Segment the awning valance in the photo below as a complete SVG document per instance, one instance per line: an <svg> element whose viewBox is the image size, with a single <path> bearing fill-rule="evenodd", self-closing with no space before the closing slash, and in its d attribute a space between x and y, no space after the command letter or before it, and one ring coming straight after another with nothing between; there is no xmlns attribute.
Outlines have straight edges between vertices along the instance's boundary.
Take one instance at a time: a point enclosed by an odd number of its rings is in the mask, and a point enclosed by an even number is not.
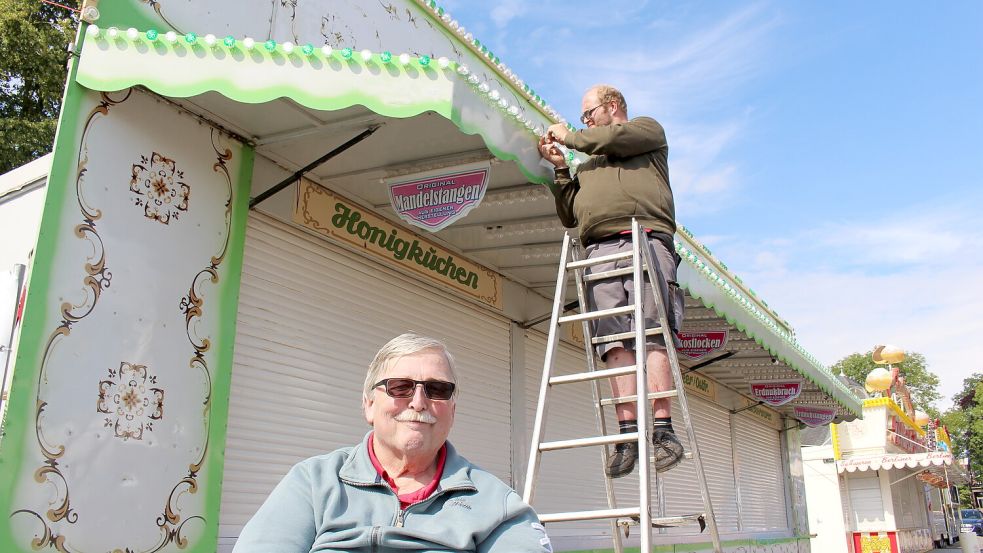
<svg viewBox="0 0 983 553"><path fill-rule="evenodd" d="M857 457L836 461L838 473L871 470L913 468L949 465L953 464L953 457L951 453L946 451L933 451L924 453L902 454L893 454Z"/></svg>

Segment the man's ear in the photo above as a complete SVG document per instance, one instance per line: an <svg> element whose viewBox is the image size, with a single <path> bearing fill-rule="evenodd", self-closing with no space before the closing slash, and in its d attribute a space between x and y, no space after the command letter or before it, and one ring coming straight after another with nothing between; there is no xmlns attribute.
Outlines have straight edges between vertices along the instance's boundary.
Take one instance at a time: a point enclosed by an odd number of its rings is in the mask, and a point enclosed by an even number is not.
<svg viewBox="0 0 983 553"><path fill-rule="evenodd" d="M373 400L370 395L369 397L364 397L362 402L363 406L363 413L367 423L371 426L373 426L374 413L373 408Z"/></svg>

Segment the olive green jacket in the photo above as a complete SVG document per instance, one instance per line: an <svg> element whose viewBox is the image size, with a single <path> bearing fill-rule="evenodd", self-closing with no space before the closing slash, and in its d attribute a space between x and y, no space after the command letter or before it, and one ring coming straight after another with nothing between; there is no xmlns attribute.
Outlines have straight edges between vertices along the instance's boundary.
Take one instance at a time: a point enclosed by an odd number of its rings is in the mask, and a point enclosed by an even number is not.
<svg viewBox="0 0 983 553"><path fill-rule="evenodd" d="M637 218L642 227L673 236L676 229L673 195L669 183L667 158L668 148L664 128L650 117L637 117L625 123L591 128L569 133L564 141L566 147L591 155L589 159L577 167L576 176L571 178L569 168L556 169L554 192L558 216L565 227L577 227L582 242L587 243L631 229L631 218Z"/></svg>

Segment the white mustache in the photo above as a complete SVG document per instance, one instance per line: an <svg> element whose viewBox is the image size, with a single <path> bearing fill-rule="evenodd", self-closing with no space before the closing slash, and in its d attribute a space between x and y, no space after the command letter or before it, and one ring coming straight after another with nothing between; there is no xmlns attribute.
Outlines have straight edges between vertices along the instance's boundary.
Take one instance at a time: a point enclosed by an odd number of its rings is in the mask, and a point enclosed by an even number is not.
<svg viewBox="0 0 983 553"><path fill-rule="evenodd" d="M395 417L395 420L399 422L420 422L428 424L435 424L438 420L430 413L425 411L421 412L410 410L406 410Z"/></svg>

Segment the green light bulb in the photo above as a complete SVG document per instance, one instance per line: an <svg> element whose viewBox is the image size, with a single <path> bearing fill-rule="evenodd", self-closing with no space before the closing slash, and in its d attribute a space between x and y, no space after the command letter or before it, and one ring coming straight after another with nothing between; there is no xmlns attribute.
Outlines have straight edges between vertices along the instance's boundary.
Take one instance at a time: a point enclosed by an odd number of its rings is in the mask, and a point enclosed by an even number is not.
<svg viewBox="0 0 983 553"><path fill-rule="evenodd" d="M353 54L353 50L350 48L346 47L341 50L341 54L343 58L347 60L351 59Z"/></svg>
<svg viewBox="0 0 983 553"><path fill-rule="evenodd" d="M309 56L313 54L315 49L313 45L308 43L303 46L302 49L303 54Z"/></svg>
<svg viewBox="0 0 983 553"><path fill-rule="evenodd" d="M151 41L155 41L158 37L159 35L158 31L157 31L153 29L149 29L145 34L146 38Z"/></svg>
<svg viewBox="0 0 983 553"><path fill-rule="evenodd" d="M390 63L392 59L392 53L388 51L385 51L380 54L380 59L385 63Z"/></svg>
<svg viewBox="0 0 983 553"><path fill-rule="evenodd" d="M231 48L235 46L236 42L236 39L231 35L227 35L223 40L223 44L227 47Z"/></svg>
<svg viewBox="0 0 983 553"><path fill-rule="evenodd" d="M267 51L272 52L276 50L277 44L273 39L269 40L264 43L264 47Z"/></svg>
<svg viewBox="0 0 983 553"><path fill-rule="evenodd" d="M420 65L424 67L427 67L430 63L431 59L430 57L426 55L421 55L418 60Z"/></svg>
<svg viewBox="0 0 983 553"><path fill-rule="evenodd" d="M197 35L194 33L187 33L184 37L185 42L189 44L195 44L197 40Z"/></svg>

